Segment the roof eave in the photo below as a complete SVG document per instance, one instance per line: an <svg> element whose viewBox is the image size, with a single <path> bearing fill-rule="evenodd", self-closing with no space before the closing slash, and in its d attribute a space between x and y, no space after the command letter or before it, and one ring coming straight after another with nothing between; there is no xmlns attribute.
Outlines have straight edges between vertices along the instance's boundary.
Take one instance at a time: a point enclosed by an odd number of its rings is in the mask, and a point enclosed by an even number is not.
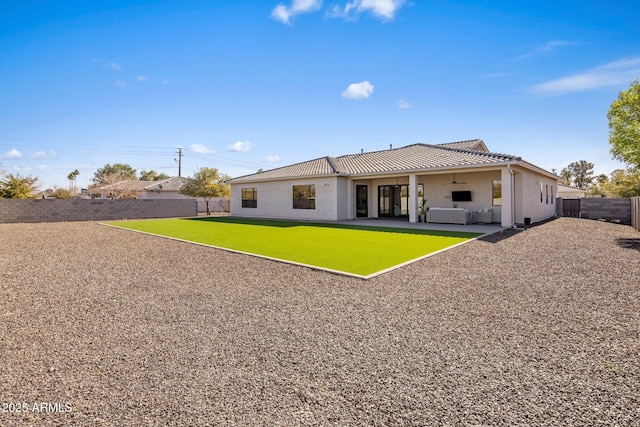
<svg viewBox="0 0 640 427"><path fill-rule="evenodd" d="M347 176L350 174L340 173L333 173L329 174L325 174L305 175L284 177L262 178L247 179L241 178L235 178L224 182L230 185L238 184L266 182L287 181L302 179L328 178L335 177L342 177Z"/></svg>
<svg viewBox="0 0 640 427"><path fill-rule="evenodd" d="M536 172L542 175L544 175L552 179L559 180L560 178L556 175L551 172L547 171L546 170L531 163L527 162L523 160L521 160L516 164L523 167Z"/></svg>
<svg viewBox="0 0 640 427"><path fill-rule="evenodd" d="M518 159L510 159L504 161L488 163L481 163L433 167L387 171L376 172L354 173L347 175L350 177L385 176L415 174L450 171L468 169L493 169L510 164L518 164Z"/></svg>

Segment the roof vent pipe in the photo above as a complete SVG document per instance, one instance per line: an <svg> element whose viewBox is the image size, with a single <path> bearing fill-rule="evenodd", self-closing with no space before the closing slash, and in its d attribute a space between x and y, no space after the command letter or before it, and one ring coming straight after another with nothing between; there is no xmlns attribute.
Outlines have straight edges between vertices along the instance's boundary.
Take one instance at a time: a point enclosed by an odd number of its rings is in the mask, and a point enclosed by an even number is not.
<svg viewBox="0 0 640 427"><path fill-rule="evenodd" d="M394 149L393 148L392 144L390 144L390 150Z"/></svg>

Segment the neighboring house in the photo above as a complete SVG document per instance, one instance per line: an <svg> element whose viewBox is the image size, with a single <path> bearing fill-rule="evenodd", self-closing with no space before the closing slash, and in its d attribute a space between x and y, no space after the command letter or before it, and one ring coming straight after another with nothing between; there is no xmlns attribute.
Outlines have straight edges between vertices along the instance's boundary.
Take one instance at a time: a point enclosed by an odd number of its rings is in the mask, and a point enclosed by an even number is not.
<svg viewBox="0 0 640 427"><path fill-rule="evenodd" d="M557 197L567 199L578 199L586 197L586 192L581 189L560 184L558 186Z"/></svg>
<svg viewBox="0 0 640 427"><path fill-rule="evenodd" d="M412 222L418 222L419 206L424 202L429 208L464 208L470 211L493 210L492 221L510 227L528 220L536 222L555 216L555 200L559 179L553 174L514 156L489 152L483 140L471 140L439 145L415 144L400 148L333 157L325 157L232 179L226 182L231 185L231 212L232 216L332 221L357 218L400 217Z"/></svg>
<svg viewBox="0 0 640 427"><path fill-rule="evenodd" d="M155 182L151 181L126 180L99 187L90 188L89 192L92 198L100 198L105 199L109 198L113 199L128 198L146 198L146 194L145 187L152 185Z"/></svg>
<svg viewBox="0 0 640 427"><path fill-rule="evenodd" d="M119 182L105 186L90 189L89 191L94 198L126 198L149 199L192 199L194 198L179 193L180 190L189 179L184 177L172 177L167 179L156 181L147 181L129 180ZM214 198L209 201L210 211L228 211L228 201L224 198ZM198 204L198 212L206 212L206 202L201 198L197 198Z"/></svg>

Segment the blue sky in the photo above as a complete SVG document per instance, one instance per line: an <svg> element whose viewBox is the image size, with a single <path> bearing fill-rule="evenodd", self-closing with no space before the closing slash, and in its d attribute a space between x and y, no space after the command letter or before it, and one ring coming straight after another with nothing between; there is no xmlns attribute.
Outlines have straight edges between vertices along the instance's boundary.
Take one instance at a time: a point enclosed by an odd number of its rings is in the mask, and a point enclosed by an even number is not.
<svg viewBox="0 0 640 427"><path fill-rule="evenodd" d="M597 173L608 173L622 165L609 156L607 111L612 101L640 75L640 3L628 1L410 1L396 0L124 1L24 1L4 2L0 10L0 163L5 171L39 177L42 187L67 186L67 174L78 168L78 186L87 187L96 169L107 163L128 163L139 171L152 169L177 176L177 147L183 147L182 176L190 176L199 166L215 167L228 175L237 176L328 155L332 156L404 146L418 142L437 143L482 138L491 151L517 155L548 170L559 169L576 160L595 162Z"/></svg>

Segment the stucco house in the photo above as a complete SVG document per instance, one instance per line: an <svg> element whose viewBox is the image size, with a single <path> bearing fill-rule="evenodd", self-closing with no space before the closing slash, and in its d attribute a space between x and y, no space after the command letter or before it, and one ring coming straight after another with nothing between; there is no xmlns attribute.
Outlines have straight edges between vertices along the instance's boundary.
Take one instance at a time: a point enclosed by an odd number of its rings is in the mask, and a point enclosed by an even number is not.
<svg viewBox="0 0 640 427"><path fill-rule="evenodd" d="M164 180L152 181L127 180L104 186L90 189L89 192L93 198L126 198L149 199L194 199L179 192L189 179L185 177L172 177ZM214 198L209 201L209 206L211 211L228 211L228 200L225 198ZM197 212L206 212L206 202L201 198L197 198Z"/></svg>
<svg viewBox="0 0 640 427"><path fill-rule="evenodd" d="M515 156L490 152L482 140L477 139L436 145L420 143L398 148L333 157L329 156L227 180L231 188L231 215L241 217L274 218L304 220L341 220L363 218L405 218L410 222L419 222L420 207L424 204L430 208L427 219L433 222L450 222L452 215L463 223L476 222L496 222L507 228L526 222L537 222L556 215L555 199L558 183L557 176Z"/></svg>
<svg viewBox="0 0 640 427"><path fill-rule="evenodd" d="M89 191L93 197L104 198L120 198L124 197L142 199L184 199L189 198L179 193L182 187L188 180L188 178L182 177L171 177L171 178L155 181L127 180L120 181L113 184L92 188Z"/></svg>
<svg viewBox="0 0 640 427"><path fill-rule="evenodd" d="M559 184L558 186L557 197L567 199L578 199L586 197L586 191L578 188Z"/></svg>

